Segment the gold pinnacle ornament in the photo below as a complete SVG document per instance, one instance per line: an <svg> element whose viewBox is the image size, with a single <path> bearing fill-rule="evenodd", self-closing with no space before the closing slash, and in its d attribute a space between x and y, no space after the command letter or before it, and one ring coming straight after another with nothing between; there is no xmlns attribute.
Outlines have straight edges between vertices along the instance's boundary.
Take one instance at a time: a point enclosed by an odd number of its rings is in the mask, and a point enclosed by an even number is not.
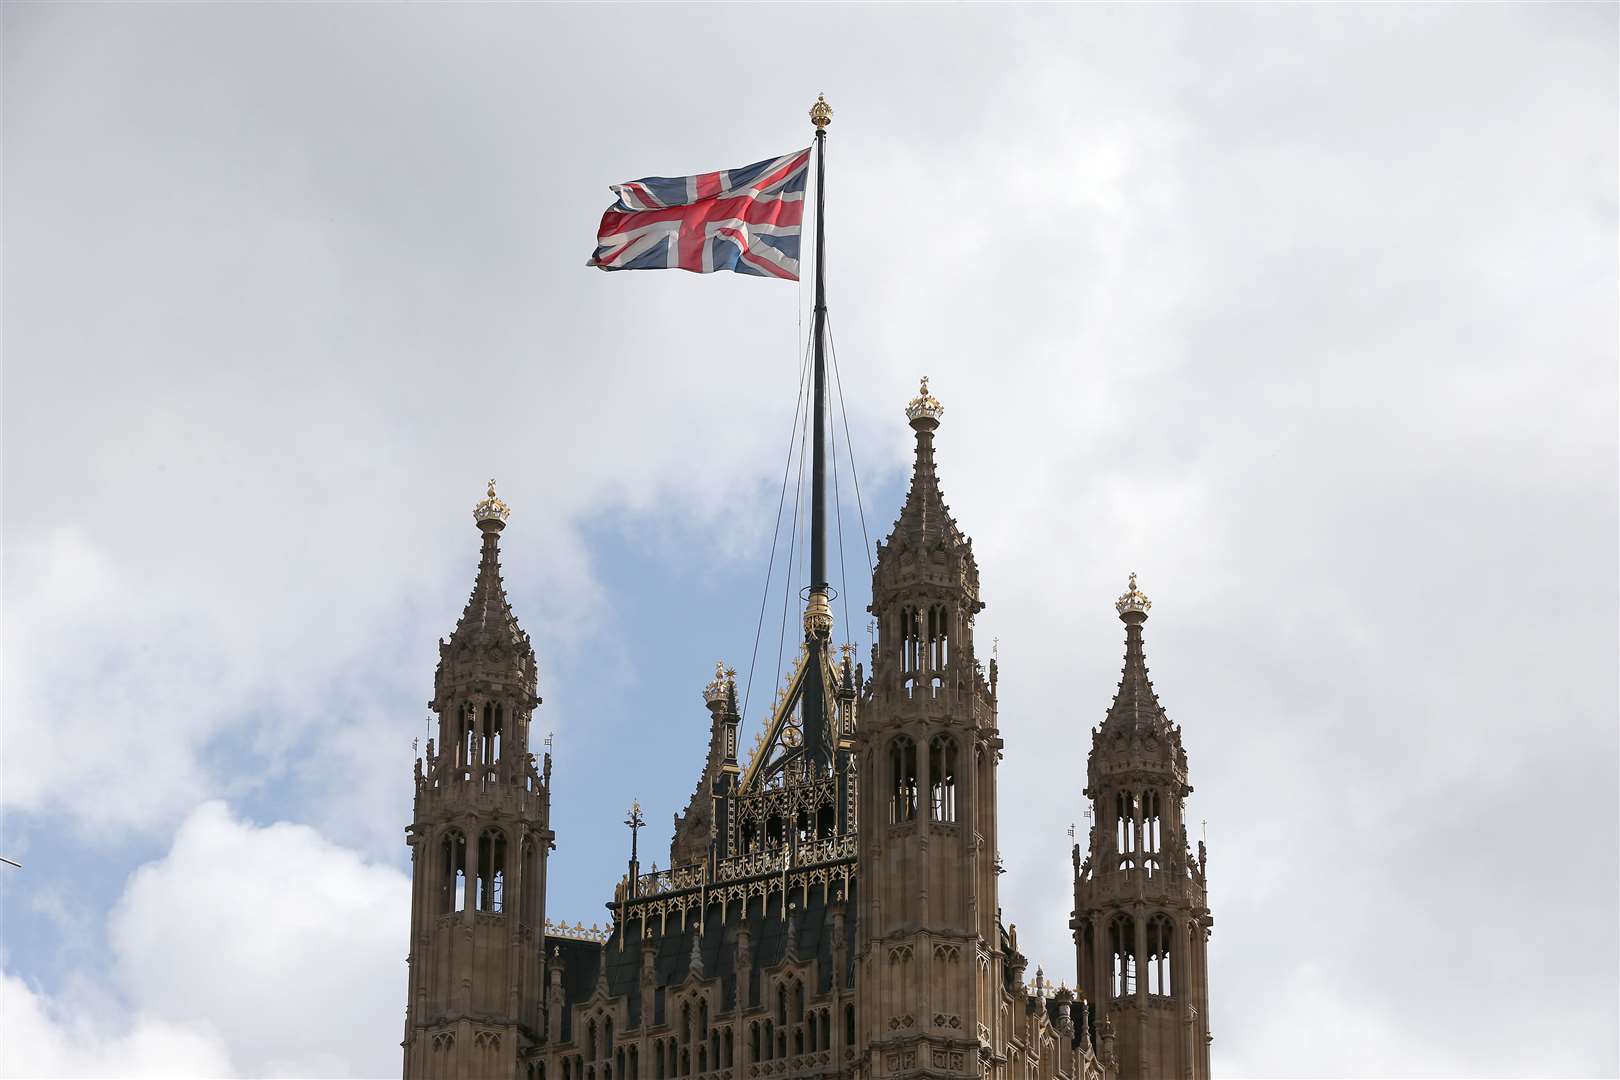
<svg viewBox="0 0 1620 1080"><path fill-rule="evenodd" d="M714 677L704 688L704 699L706 704L713 705L724 702L726 694L728 676L726 667L723 661L716 661Z"/></svg>
<svg viewBox="0 0 1620 1080"><path fill-rule="evenodd" d="M509 505L497 496L495 482L492 477L488 482L486 498L475 504L474 511L475 522L482 526L488 523L494 523L497 528L502 527L509 517L511 511Z"/></svg>
<svg viewBox="0 0 1620 1080"><path fill-rule="evenodd" d="M833 111L823 95L818 95L818 100L810 107L809 115L813 124L818 130L825 129L830 123L833 115Z"/></svg>
<svg viewBox="0 0 1620 1080"><path fill-rule="evenodd" d="M1130 612L1136 612L1146 615L1151 609L1151 602L1144 593L1140 591L1137 585L1137 576L1133 571L1129 577L1128 589L1116 602L1116 611L1122 616Z"/></svg>
<svg viewBox="0 0 1620 1080"><path fill-rule="evenodd" d="M919 394L909 402L905 411L907 418L914 421L922 418L926 418L937 421L943 415L943 408L939 400L929 392L929 376L922 376Z"/></svg>

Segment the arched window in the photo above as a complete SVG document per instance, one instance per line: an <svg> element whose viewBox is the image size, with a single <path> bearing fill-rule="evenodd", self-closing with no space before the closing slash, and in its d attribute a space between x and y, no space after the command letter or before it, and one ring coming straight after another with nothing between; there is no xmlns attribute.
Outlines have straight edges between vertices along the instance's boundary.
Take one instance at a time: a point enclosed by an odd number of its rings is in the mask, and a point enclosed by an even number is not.
<svg viewBox="0 0 1620 1080"><path fill-rule="evenodd" d="M1148 992L1155 995L1172 996L1172 944L1175 933L1174 923L1167 915L1159 913L1148 922L1146 940Z"/></svg>
<svg viewBox="0 0 1620 1080"><path fill-rule="evenodd" d="M889 753L891 782L890 823L898 823L914 820L917 810L918 784L916 745L908 736L898 736L890 745Z"/></svg>
<svg viewBox="0 0 1620 1080"><path fill-rule="evenodd" d="M1115 799L1116 838L1117 850L1121 857L1120 869L1131 869L1135 864L1135 856L1138 850L1138 835L1136 817L1136 800L1134 795L1126 792L1118 792Z"/></svg>
<svg viewBox="0 0 1620 1080"><path fill-rule="evenodd" d="M535 923L537 900L539 888L536 844L532 838L526 838L523 843L520 869L521 877L521 922L532 927Z"/></svg>
<svg viewBox="0 0 1620 1080"><path fill-rule="evenodd" d="M1116 998L1132 996L1136 993L1137 965L1134 920L1128 915L1118 915L1110 923L1109 930L1112 982L1111 988L1112 996Z"/></svg>
<svg viewBox="0 0 1620 1080"><path fill-rule="evenodd" d="M443 835L440 845L440 913L445 914L466 909L466 867L467 845L464 835L456 829L448 829Z"/></svg>
<svg viewBox="0 0 1620 1080"><path fill-rule="evenodd" d="M921 617L920 612L913 608L903 607L900 612L900 638L902 646L902 671L909 674L917 673L921 669L922 650Z"/></svg>
<svg viewBox="0 0 1620 1080"><path fill-rule="evenodd" d="M502 912L504 908L504 895L506 875L506 846L504 832L495 828L488 828L481 834L479 842L477 910L488 912Z"/></svg>
<svg viewBox="0 0 1620 1080"><path fill-rule="evenodd" d="M504 707L496 704L486 703L483 708L481 740L481 763L485 768L492 767L499 761L504 724Z"/></svg>
<svg viewBox="0 0 1620 1080"><path fill-rule="evenodd" d="M936 672L943 672L949 663L949 609L941 604L929 608L927 653L929 670Z"/></svg>
<svg viewBox="0 0 1620 1080"><path fill-rule="evenodd" d="M475 761L475 748L477 740L477 726L478 710L474 704L468 702L463 704L461 714L460 729L458 733L457 764L464 768L471 768Z"/></svg>
<svg viewBox="0 0 1620 1080"><path fill-rule="evenodd" d="M957 745L955 740L948 736L935 736L930 743L930 771L932 816L936 821L951 822L957 820L956 797L957 763Z"/></svg>

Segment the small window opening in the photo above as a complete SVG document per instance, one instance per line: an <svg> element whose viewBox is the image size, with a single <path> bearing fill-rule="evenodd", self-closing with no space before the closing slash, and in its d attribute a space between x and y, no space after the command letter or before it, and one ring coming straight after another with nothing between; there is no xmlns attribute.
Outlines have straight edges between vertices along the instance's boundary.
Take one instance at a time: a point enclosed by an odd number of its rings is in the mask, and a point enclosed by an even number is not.
<svg viewBox="0 0 1620 1080"><path fill-rule="evenodd" d="M466 864L467 846L465 838L458 830L450 829L444 835L440 845L441 879L440 914L466 910Z"/></svg>
<svg viewBox="0 0 1620 1080"><path fill-rule="evenodd" d="M504 833L498 829L490 828L481 833L479 844L477 909L486 912L502 912L504 908L504 897L506 868L505 864L506 848Z"/></svg>
<svg viewBox="0 0 1620 1080"><path fill-rule="evenodd" d="M947 736L936 736L930 743L930 771L932 816L936 821L951 822L957 820L956 801L957 746L954 739Z"/></svg>
<svg viewBox="0 0 1620 1080"><path fill-rule="evenodd" d="M918 788L916 744L909 737L899 736L891 743L889 752L891 781L890 816L891 823L912 821L916 817Z"/></svg>

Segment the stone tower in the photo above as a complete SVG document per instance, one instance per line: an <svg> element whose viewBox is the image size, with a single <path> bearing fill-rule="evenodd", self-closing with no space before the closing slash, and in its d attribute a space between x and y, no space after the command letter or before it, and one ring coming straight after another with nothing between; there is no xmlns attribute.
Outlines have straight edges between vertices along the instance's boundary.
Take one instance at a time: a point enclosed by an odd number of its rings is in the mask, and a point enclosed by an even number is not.
<svg viewBox="0 0 1620 1080"><path fill-rule="evenodd" d="M862 940L858 986L867 1076L983 1076L1005 1049L998 1012L1005 961L998 927L995 774L999 749L992 673L988 681L974 656L973 623L983 606L971 541L960 531L943 500L934 460L934 439L943 410L924 382L905 412L917 437L914 473L905 503L888 541L878 547L870 608L878 628L872 679L860 709Z"/></svg>
<svg viewBox="0 0 1620 1080"><path fill-rule="evenodd" d="M553 837L549 824L550 756L539 771L529 750L532 713L539 703L535 653L508 604L500 576L499 537L510 512L490 481L486 498L473 509L483 543L477 577L464 613L449 639L441 642L432 709L438 717L438 736L416 762L414 815L406 837L412 853L413 882L404 1067L406 1080L458 1080L517 1075L519 1061L546 1029L542 1015L546 864Z"/></svg>
<svg viewBox="0 0 1620 1080"><path fill-rule="evenodd" d="M1093 1007L1100 1057L1123 1080L1207 1080L1210 1074L1206 942L1213 923L1207 904L1204 843L1199 841L1196 859L1188 848L1184 798L1192 792L1180 728L1170 722L1148 677L1142 631L1151 606L1133 576L1115 607L1127 628L1124 667L1118 691L1102 725L1093 731L1085 794L1090 801L1092 822L1087 856L1074 847L1075 906L1072 921L1081 989Z"/></svg>

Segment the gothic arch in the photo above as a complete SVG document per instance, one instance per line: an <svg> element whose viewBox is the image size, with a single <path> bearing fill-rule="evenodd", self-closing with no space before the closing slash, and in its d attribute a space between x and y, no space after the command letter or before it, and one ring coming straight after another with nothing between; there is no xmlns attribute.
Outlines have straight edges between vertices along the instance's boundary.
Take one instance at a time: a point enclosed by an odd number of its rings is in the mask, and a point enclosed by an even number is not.
<svg viewBox="0 0 1620 1080"><path fill-rule="evenodd" d="M919 784L917 754L915 741L910 736L898 735L890 742L888 754L890 785L890 823L895 824L912 821L917 816L918 788Z"/></svg>
<svg viewBox="0 0 1620 1080"><path fill-rule="evenodd" d="M477 910L490 913L504 913L506 903L507 863L507 843L505 831L497 826L488 826L480 833L477 869L478 874L476 902Z"/></svg>
<svg viewBox="0 0 1620 1080"><path fill-rule="evenodd" d="M467 846L465 835L457 827L447 827L441 834L438 846L439 914L446 914L464 910L467 902Z"/></svg>
<svg viewBox="0 0 1620 1080"><path fill-rule="evenodd" d="M936 735L930 742L929 760L930 800L931 815L934 820L944 822L953 822L957 820L957 798L958 752L956 739L949 735Z"/></svg>

